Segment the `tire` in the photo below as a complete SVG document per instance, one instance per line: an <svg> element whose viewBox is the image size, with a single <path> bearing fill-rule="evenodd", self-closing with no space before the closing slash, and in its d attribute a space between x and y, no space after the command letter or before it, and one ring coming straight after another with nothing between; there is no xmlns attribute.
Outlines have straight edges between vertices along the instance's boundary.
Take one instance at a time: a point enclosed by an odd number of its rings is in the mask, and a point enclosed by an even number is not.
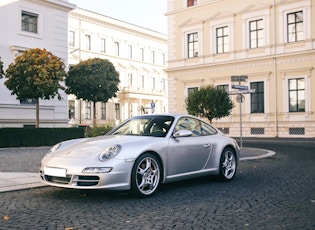
<svg viewBox="0 0 315 230"><path fill-rule="evenodd" d="M219 179L222 181L230 181L235 177L237 169L237 163L235 151L231 148L225 148L222 153L220 158L219 175Z"/></svg>
<svg viewBox="0 0 315 230"><path fill-rule="evenodd" d="M155 193L158 188L160 184L161 172L161 168L159 160L153 155L148 153L144 153L146 154L141 155L135 162L134 166L132 170L131 181L131 191L135 196L140 197L147 197L151 196Z"/></svg>

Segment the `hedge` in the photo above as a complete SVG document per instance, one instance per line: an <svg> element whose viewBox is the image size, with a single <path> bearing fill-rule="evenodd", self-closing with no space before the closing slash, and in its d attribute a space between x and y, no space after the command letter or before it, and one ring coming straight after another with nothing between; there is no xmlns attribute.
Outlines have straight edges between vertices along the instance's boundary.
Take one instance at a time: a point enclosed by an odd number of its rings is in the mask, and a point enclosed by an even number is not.
<svg viewBox="0 0 315 230"><path fill-rule="evenodd" d="M0 128L0 148L9 147L17 147L52 146L57 143L61 141L78 138L84 137L85 130L81 128Z"/></svg>

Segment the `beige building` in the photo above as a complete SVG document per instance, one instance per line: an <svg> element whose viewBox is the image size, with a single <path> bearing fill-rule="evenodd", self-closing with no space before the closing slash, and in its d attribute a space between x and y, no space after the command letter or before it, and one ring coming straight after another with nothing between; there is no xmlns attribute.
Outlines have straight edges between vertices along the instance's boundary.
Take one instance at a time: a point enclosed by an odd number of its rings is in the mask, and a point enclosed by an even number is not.
<svg viewBox="0 0 315 230"><path fill-rule="evenodd" d="M314 12L315 0L241 0L168 0L168 51L169 111L178 113L186 112L184 101L190 90L209 84L226 89L231 93L231 98L235 105L230 116L213 121L215 125L231 136L239 136L242 129L242 136L253 137L315 137L315 26L315 16ZM239 84L244 88L243 95L244 99L242 103L237 102L235 93L239 93Z"/></svg>
<svg viewBox="0 0 315 230"><path fill-rule="evenodd" d="M119 91L116 98L112 98L106 103L97 102L97 107L96 116L98 125L118 123L132 116L145 113L160 112L158 113L167 112L168 108L167 95L168 97L167 75L165 71L167 60L167 36L163 34L122 21L82 9L78 8L71 11L69 15L68 61L70 65L76 64L81 60L85 60L96 57L106 59L113 63L120 76L120 80ZM84 124L91 125L93 122L93 107L92 102L77 100L74 95L69 95L69 111L70 125ZM155 103L154 109L151 109L151 102Z"/></svg>

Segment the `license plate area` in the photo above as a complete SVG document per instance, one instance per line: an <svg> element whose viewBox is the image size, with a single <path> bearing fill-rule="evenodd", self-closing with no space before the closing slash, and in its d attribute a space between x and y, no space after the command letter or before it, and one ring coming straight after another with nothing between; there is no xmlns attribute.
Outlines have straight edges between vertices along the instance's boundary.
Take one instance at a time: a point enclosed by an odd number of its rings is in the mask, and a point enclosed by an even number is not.
<svg viewBox="0 0 315 230"><path fill-rule="evenodd" d="M45 167L44 170L44 174L46 175L60 177L66 177L66 169L60 168L55 168Z"/></svg>

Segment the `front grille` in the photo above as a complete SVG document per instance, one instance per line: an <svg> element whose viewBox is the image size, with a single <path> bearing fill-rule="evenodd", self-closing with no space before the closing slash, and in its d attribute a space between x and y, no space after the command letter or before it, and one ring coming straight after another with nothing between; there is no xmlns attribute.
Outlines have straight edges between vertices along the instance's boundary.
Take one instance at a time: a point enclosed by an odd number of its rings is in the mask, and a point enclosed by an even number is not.
<svg viewBox="0 0 315 230"><path fill-rule="evenodd" d="M73 180L76 181L78 186L94 186L98 184L99 182L99 177L97 176L79 176L77 180Z"/></svg>
<svg viewBox="0 0 315 230"><path fill-rule="evenodd" d="M69 184L70 180L71 182L71 177L58 177L45 175L45 180L51 182L61 184Z"/></svg>
<svg viewBox="0 0 315 230"><path fill-rule="evenodd" d="M99 184L99 180L100 180L99 176L81 176L75 175L73 176L69 175L66 177L59 177L44 175L46 181L57 184L72 184L75 186L95 186Z"/></svg>

